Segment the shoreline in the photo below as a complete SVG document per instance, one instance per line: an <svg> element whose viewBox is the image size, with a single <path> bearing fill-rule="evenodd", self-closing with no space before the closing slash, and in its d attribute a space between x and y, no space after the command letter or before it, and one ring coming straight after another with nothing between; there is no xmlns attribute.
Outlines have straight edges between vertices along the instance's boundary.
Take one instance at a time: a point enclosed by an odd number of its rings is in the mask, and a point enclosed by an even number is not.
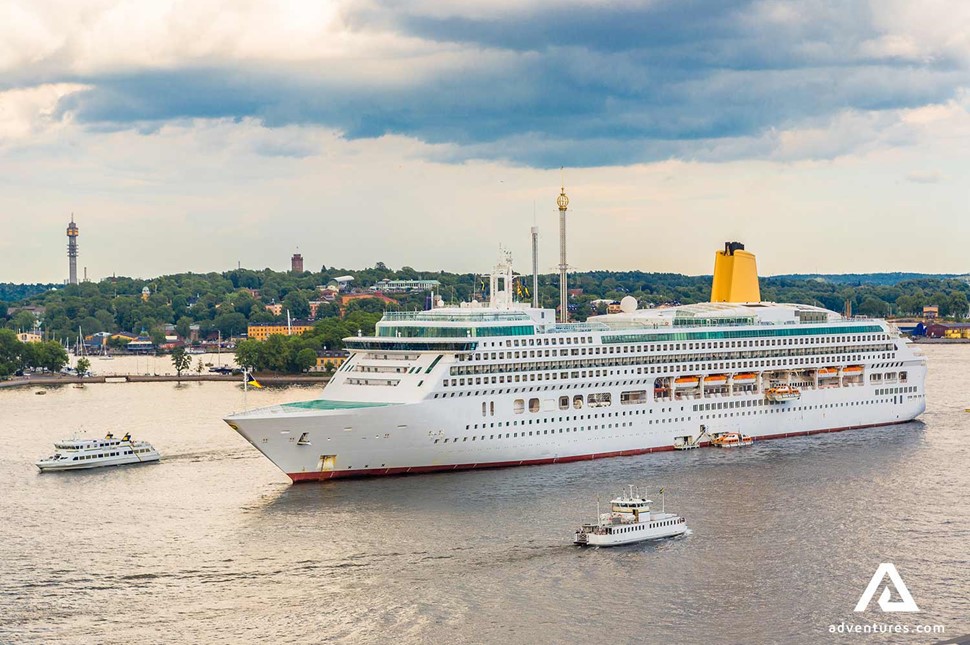
<svg viewBox="0 0 970 645"><path fill-rule="evenodd" d="M10 380L0 382L0 388L10 388L36 386L40 387L75 384L112 384L158 382L232 382L243 384L240 376L214 374L198 374L178 376L174 375L146 375L130 374L126 375L96 376L83 378L75 376L46 376L16 377ZM329 382L329 377L323 376L295 375L264 375L255 379L262 384L269 385L317 384L323 385Z"/></svg>

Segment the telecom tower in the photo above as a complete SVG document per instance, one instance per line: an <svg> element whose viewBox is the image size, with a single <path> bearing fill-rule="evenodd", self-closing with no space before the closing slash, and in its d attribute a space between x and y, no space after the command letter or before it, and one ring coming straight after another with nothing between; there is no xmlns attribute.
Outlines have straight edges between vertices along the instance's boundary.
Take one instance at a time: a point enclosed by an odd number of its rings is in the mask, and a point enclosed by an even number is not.
<svg viewBox="0 0 970 645"><path fill-rule="evenodd" d="M557 200L560 216L560 262L559 266L560 274L560 322L564 323L568 322L568 304L567 273L568 267L566 249L566 214L569 200L565 193L563 186Z"/></svg>
<svg viewBox="0 0 970 645"><path fill-rule="evenodd" d="M79 234L79 229L75 222L72 214L70 223L67 228L69 268L69 284L75 285L78 284L77 269L77 257L78 253L77 244L77 238Z"/></svg>

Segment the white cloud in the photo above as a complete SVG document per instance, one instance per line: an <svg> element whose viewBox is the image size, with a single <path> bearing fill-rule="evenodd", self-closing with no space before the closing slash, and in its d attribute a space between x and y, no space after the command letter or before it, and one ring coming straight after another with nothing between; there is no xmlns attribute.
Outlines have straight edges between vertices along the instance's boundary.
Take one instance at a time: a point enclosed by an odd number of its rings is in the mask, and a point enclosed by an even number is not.
<svg viewBox="0 0 970 645"><path fill-rule="evenodd" d="M929 171L914 171L907 174L906 179L911 182L922 184L933 184L938 183L944 180L943 174L938 171L931 170Z"/></svg>
<svg viewBox="0 0 970 645"><path fill-rule="evenodd" d="M0 147L16 140L23 140L63 125L62 120L56 116L56 110L59 100L69 94L85 89L85 85L60 83L4 91L0 92Z"/></svg>

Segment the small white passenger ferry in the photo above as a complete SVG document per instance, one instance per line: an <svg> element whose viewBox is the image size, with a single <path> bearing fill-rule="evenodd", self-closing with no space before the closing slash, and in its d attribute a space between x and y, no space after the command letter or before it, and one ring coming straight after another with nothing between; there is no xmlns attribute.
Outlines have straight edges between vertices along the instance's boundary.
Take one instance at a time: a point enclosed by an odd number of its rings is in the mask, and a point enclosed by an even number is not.
<svg viewBox="0 0 970 645"><path fill-rule="evenodd" d="M635 543L642 541L677 536L688 531L685 518L675 514L666 513L662 502L662 511L658 513L650 511L652 501L643 497L630 485L629 493L612 499L610 512L599 514L597 523L584 524L575 534L574 543L578 545L591 546L611 546ZM661 497L665 493L661 490Z"/></svg>
<svg viewBox="0 0 970 645"><path fill-rule="evenodd" d="M110 431L103 439L77 439L65 440L55 443L55 453L36 462L37 466L42 472L85 469L108 466L159 461L160 454L149 442L132 440L128 432L120 439L116 439Z"/></svg>

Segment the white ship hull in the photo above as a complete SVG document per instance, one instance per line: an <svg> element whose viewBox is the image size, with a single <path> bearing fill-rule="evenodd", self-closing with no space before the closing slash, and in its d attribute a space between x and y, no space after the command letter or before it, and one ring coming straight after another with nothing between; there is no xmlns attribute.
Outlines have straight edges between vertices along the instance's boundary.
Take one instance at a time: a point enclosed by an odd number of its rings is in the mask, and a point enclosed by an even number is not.
<svg viewBox="0 0 970 645"><path fill-rule="evenodd" d="M319 411L310 409L297 413L279 406L235 415L226 421L294 481L398 474L566 462L674 450L677 437L700 436L703 425L709 435L725 432L742 432L758 441L900 423L914 419L926 409L922 386L925 367L911 366L908 383L891 388L910 392L875 394L890 388L865 385L803 390L801 400L769 404L762 395L656 400L644 405L586 409L580 412L555 410L531 415L530 424L511 426L505 423L523 422L522 415L512 412L517 393L488 397L509 414L488 417L482 424L481 398L439 399L350 410ZM693 406L719 404L739 406L715 410L695 410ZM594 387L564 390L570 395L604 388ZM612 388L615 402L626 385Z"/></svg>
<svg viewBox="0 0 970 645"><path fill-rule="evenodd" d="M110 457L74 462L64 460L48 461L41 461L36 464L41 472L51 472L75 470L83 470L101 467L126 465L131 464L157 462L160 458L160 453L152 452L137 456L133 455L120 455L116 457Z"/></svg>
<svg viewBox="0 0 970 645"><path fill-rule="evenodd" d="M371 335L343 339L351 353L317 401L281 405L231 416L225 420L294 481L552 463L672 450L677 445L707 445L717 433L735 432L760 440L906 422L924 412L925 360L883 320L845 318L834 312L806 305L727 301L640 310L631 297L622 313L591 317L586 323L556 324L554 311L513 302L511 261L497 264L490 278L488 306L477 302L419 312L387 312ZM782 392L801 394L797 400L769 401Z"/></svg>
<svg viewBox="0 0 970 645"><path fill-rule="evenodd" d="M598 533L581 531L576 533L574 539L574 544L580 545L606 547L628 545L646 541L669 538L685 534L689 529L683 518L672 514L663 514L657 521L611 526L609 532Z"/></svg>

